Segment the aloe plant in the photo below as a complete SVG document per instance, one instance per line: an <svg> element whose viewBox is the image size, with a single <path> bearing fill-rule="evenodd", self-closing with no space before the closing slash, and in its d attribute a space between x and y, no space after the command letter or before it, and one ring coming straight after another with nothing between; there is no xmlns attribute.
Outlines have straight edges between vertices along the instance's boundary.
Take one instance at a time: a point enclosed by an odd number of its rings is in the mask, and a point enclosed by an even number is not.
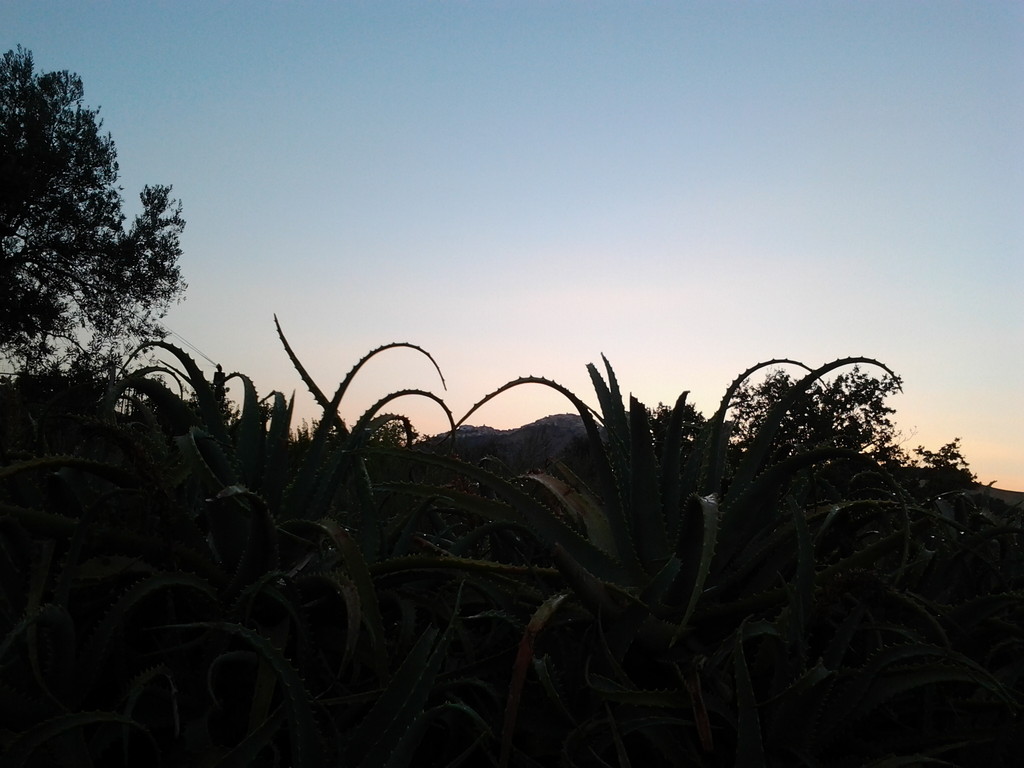
<svg viewBox="0 0 1024 768"><path fill-rule="evenodd" d="M460 422L513 386L540 385L561 392L579 413L590 441L597 481L587 488L565 467L510 479L440 454L407 453L409 460L456 474L489 491L494 500L449 487L386 483L382 488L449 505L477 517L481 531L514 526L539 544L540 565L552 564L595 624L577 642L582 664L569 656L534 658L553 712L568 713L568 729L557 738L567 759L587 761L613 755L622 765L630 753L662 760L668 755L686 755L695 762L758 764L767 754L812 764L835 748L830 735L803 728L804 743L795 747L782 736L837 705L828 693L849 678L880 686L878 695L865 698L863 717L885 717L882 690L912 702L916 693L952 690L973 675L975 694L1010 718L1020 705L1011 685L954 649L943 626L943 609L906 589L889 586L881 607L865 611L864 594L837 613L825 608L857 574L914 572L929 557L923 544L936 522L935 514L910 506L894 484L883 484L881 495L857 501L813 497L814 468L845 460L872 469L871 459L849 450L826 447L795 454L773 464L768 448L785 414L822 377L845 365L881 364L866 358L845 358L807 372L768 414L750 448L733 467L727 463L727 413L733 393L755 371L787 361L773 360L748 369L730 385L719 408L687 455L681 437L686 393L674 405L660 458L655 452L647 408L631 396L627 407L611 366L588 366L599 406L596 412L558 383L535 376L513 380L482 398ZM934 643L934 656L918 668L903 671L885 688L870 658L895 642L898 647ZM549 681L569 675L589 693L582 709L572 709ZM748 663L748 646L756 650L754 667ZM892 629L880 629L878 621L893 620Z"/></svg>
<svg viewBox="0 0 1024 768"><path fill-rule="evenodd" d="M386 344L360 359L330 399L312 380L277 327L287 353L324 411L301 454L289 448L291 404L278 392L261 401L251 380L241 375L242 406L230 415L191 357L170 345L157 345L172 361L144 367L114 385L101 413L75 417L66 455L53 455L19 432L0 447L0 746L14 765L73 764L82 754L104 763L355 765L591 765L914 764L1011 763L1021 747L1018 724L1024 695L1021 521L952 494L923 507L905 496L866 455L830 448L773 456L773 432L814 382L844 365L874 362L854 357L811 370L782 397L744 453L729 456L728 410L734 392L762 363L739 376L694 441L683 440L686 393L677 400L657 451L646 406L623 395L610 364L589 367L598 409L554 382L536 377L515 380L487 395L457 423L514 386L545 386L563 394L584 421L595 468L586 484L564 464L519 476L411 447L382 447L372 435L390 423L409 425L390 409L401 396L428 397L457 425L441 398L419 389L389 393L349 426L337 414L353 376L377 353L412 344ZM848 488L833 488L821 475L839 461L865 469Z"/></svg>
<svg viewBox="0 0 1024 768"><path fill-rule="evenodd" d="M382 409L404 394L434 395L410 390L383 397L348 430L327 415L298 467L287 465L291 404L276 392L263 404L247 376L231 374L242 383L243 401L236 419L226 413L193 359L172 345L157 343L174 363L146 366L114 384L99 415L80 417L80 456L15 456L0 468L0 706L7 728L0 745L25 764L72 764L81 753L106 762L156 761L153 754L173 763L248 764L275 754L286 764L313 766L361 751L368 766L386 754L391 765L410 764L419 742L443 722L477 728L476 752L492 735L459 683L445 678L461 610L487 611L492 605L481 592L460 602L458 580L424 565L388 571L388 547L410 539L406 520L381 519L361 451L373 431L393 418ZM355 736L388 721L400 743L360 744ZM509 577L483 571L481 584L509 591ZM424 601L427 585L446 599ZM434 674L422 675L422 658L428 658ZM351 373L332 402L338 406Z"/></svg>

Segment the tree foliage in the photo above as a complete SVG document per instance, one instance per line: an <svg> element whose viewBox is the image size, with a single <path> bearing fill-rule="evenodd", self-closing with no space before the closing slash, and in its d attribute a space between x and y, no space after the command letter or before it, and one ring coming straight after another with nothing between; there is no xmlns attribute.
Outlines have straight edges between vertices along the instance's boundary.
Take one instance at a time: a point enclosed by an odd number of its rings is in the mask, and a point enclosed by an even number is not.
<svg viewBox="0 0 1024 768"><path fill-rule="evenodd" d="M946 492L963 490L975 486L976 479L961 451L960 439L956 438L934 452L920 445L908 453L903 447L904 439L893 420L895 409L887 403L888 398L901 391L901 380L891 375L877 377L857 366L829 380L820 381L785 415L773 441L772 452L777 460L815 448L843 448L865 453L875 460L913 496L923 500ZM729 413L732 420L731 452L736 456L750 448L773 406L796 382L784 369L772 369L760 382L744 382L735 393Z"/></svg>
<svg viewBox="0 0 1024 768"><path fill-rule="evenodd" d="M25 371L73 365L96 370L138 340L160 336L157 321L186 289L177 263L181 252L179 237L185 225L180 203L171 197L171 186L145 186L140 195L142 211L126 229L115 146L110 134L102 134L98 110L84 106L82 78L66 71L35 73L32 53L18 46L0 59L0 176L5 180L0 191L0 353Z"/></svg>
<svg viewBox="0 0 1024 768"><path fill-rule="evenodd" d="M841 373L830 380L816 383L805 398L787 413L775 438L773 451L781 457L799 450L821 447L835 447L868 452L882 463L900 462L907 458L897 442L898 432L892 420L895 410L886 404L886 399L901 390L901 379L886 375L879 378L855 365L851 370ZM760 383L744 382L735 395L729 414L733 422L733 442L740 449L748 448L771 408L796 382L784 369L772 369Z"/></svg>

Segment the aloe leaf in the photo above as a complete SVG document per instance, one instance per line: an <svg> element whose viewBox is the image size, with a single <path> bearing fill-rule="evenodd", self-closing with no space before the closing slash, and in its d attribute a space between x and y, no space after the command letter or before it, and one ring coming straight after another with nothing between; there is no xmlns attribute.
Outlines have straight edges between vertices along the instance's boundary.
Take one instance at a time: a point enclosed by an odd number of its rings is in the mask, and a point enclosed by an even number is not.
<svg viewBox="0 0 1024 768"><path fill-rule="evenodd" d="M611 556L615 555L617 549L608 520L599 502L589 492L580 490L557 478L545 473L524 474L522 478L542 486L556 499L563 509L586 530L588 539L603 551Z"/></svg>
<svg viewBox="0 0 1024 768"><path fill-rule="evenodd" d="M701 441L702 449L693 451L691 459L695 466L687 474L699 482L698 491L703 494L719 493L724 475L726 455L725 448L728 438L729 427L726 421L726 415L735 394L743 383L756 372L765 368L778 365L791 364L810 370L808 366L793 360L785 359L772 359L755 365L745 370L730 383L722 399L719 407L702 431Z"/></svg>
<svg viewBox="0 0 1024 768"><path fill-rule="evenodd" d="M813 603L815 562L806 519L803 511L790 498L789 503L795 526L797 549L797 561L793 589L793 600L790 611L789 638L790 645L798 649L798 657L801 667L806 663L807 641L806 629L811 617Z"/></svg>
<svg viewBox="0 0 1024 768"><path fill-rule="evenodd" d="M346 750L353 763L368 768L387 764L406 765L407 761L397 759L392 763L396 746L401 744L403 752L411 757L415 752L415 744L401 743L401 738L421 715L446 657L447 649L457 617L461 596L461 589L447 627L442 634L436 627L428 625L391 679L390 683L361 722Z"/></svg>
<svg viewBox="0 0 1024 768"><path fill-rule="evenodd" d="M554 660L547 654L541 657L533 659L533 668L548 698L568 724L577 725L576 719L570 711L563 692L561 683L558 679Z"/></svg>
<svg viewBox="0 0 1024 768"><path fill-rule="evenodd" d="M285 657L268 639L246 627L231 622L194 622L170 626L166 628L206 628L237 636L243 640L256 651L260 659L266 662L277 676L289 730L290 764L295 767L313 768L323 764L322 747L313 712L312 699L307 691L305 682Z"/></svg>
<svg viewBox="0 0 1024 768"><path fill-rule="evenodd" d="M712 498L692 496L687 502L684 514L684 520L678 554L680 560L686 570L678 581L684 587L689 584L685 611L677 626L674 643L688 630L691 618L702 596L711 568L717 543L720 512L717 502Z"/></svg>
<svg viewBox="0 0 1024 768"><path fill-rule="evenodd" d="M734 765L740 768L758 768L766 764L760 718L751 679L744 652L744 642L747 637L748 624L744 622L736 633L733 657L737 704L738 726L736 755Z"/></svg>
<svg viewBox="0 0 1024 768"><path fill-rule="evenodd" d="M477 734L462 751L446 764L445 768L456 768L465 763L476 752L480 751L482 744L492 736L490 727L477 711L463 702L457 701L448 701L420 713L401 737L384 768L402 768L416 763L417 759L422 760L422 753L419 748L422 739L434 722L454 713L462 715L462 720L467 720ZM465 742L464 729L455 730L454 723L442 723L441 727L447 726L450 731L454 731L464 738L460 740Z"/></svg>
<svg viewBox="0 0 1024 768"><path fill-rule="evenodd" d="M241 374L233 373L226 377L226 381L236 377L241 379L243 386L243 403L237 427L235 446L235 453L243 482L253 488L258 488L264 471L264 461L266 453L264 447L266 436L264 429L265 423L259 399L251 379Z"/></svg>
<svg viewBox="0 0 1024 768"><path fill-rule="evenodd" d="M664 520L657 461L654 450L653 438L646 407L635 398L631 396L629 416L630 431L629 436L630 457L629 478L629 517L637 558L648 573L653 574L662 568L669 556L670 546Z"/></svg>
<svg viewBox="0 0 1024 768"><path fill-rule="evenodd" d="M176 437L175 441L181 453L208 492L215 492L222 488L239 482L232 460L225 451L226 443L219 442L210 434L193 426L186 434Z"/></svg>
<svg viewBox="0 0 1024 768"><path fill-rule="evenodd" d="M227 578L222 570L209 558L209 552L203 553L164 539L150 536L143 536L118 529L106 528L94 528L91 533L94 541L101 551L116 553L135 553L140 557L151 562L175 562L184 569L200 575L219 586L226 583ZM64 516L33 509L6 504L0 501L0 512L15 519L35 535L64 539L74 535L78 522Z"/></svg>
<svg viewBox="0 0 1024 768"><path fill-rule="evenodd" d="M377 561L383 556L383 523L378 514L378 506L374 498L372 482L363 456L355 456L352 462L353 487L358 504L359 524L356 533L363 556L369 565Z"/></svg>
<svg viewBox="0 0 1024 768"><path fill-rule="evenodd" d="M229 438L221 409L221 404L215 394L212 386L193 359L181 349L171 344L161 341L154 341L147 344L142 348L162 348L174 355L184 368L187 373L189 383L194 391L200 414L207 431L217 440L225 444L229 443Z"/></svg>
<svg viewBox="0 0 1024 768"><path fill-rule="evenodd" d="M682 442L683 422L688 392L684 390L677 399L670 414L662 448L660 480L660 487L667 538L671 542L678 541L682 523L683 506L686 495L697 489L684 487L683 482Z"/></svg>
<svg viewBox="0 0 1024 768"><path fill-rule="evenodd" d="M533 538L533 531L521 522L509 520L493 520L474 526L470 531L453 542L447 551L450 555L458 557L472 557L471 553L480 546L482 541L493 536L498 536L504 532L508 532Z"/></svg>
<svg viewBox="0 0 1024 768"><path fill-rule="evenodd" d="M22 473L33 472L54 472L65 468L72 469L93 475L125 488L133 488L139 485L138 478L132 473L118 466L99 461L76 457L59 455L34 458L12 463L0 468L0 480L11 478Z"/></svg>
<svg viewBox="0 0 1024 768"><path fill-rule="evenodd" d="M423 464L453 471L490 489L515 511L515 516L504 514L500 519L517 519L527 524L550 550L559 545L578 563L599 578L620 583L629 583L625 569L592 543L585 539L557 516L552 510L511 483L483 469L449 457L420 452L383 448L369 448L367 454L403 458ZM452 501L457 502L467 501L463 495L451 494ZM408 492L417 493L416 485L409 485ZM437 495L437 488L424 491L431 495Z"/></svg>
<svg viewBox="0 0 1024 768"><path fill-rule="evenodd" d="M588 364L587 369L597 396L600 411L609 437L619 449L620 454L625 455L624 449L628 442L630 432L628 418L616 377L607 359L602 355L608 377L607 384L594 364Z"/></svg>
<svg viewBox="0 0 1024 768"><path fill-rule="evenodd" d="M281 518L286 519L314 519L325 515L324 498L330 499L340 479L340 469L346 458L343 437L348 435L347 429L334 435L332 421L326 417L318 421L302 462L292 480L284 490L281 503ZM333 445L334 451L329 454L329 450Z"/></svg>
<svg viewBox="0 0 1024 768"><path fill-rule="evenodd" d="M865 603L859 602L849 612L837 628L822 657L822 661L829 670L839 670L846 654L850 649L852 640L861 624L868 609Z"/></svg>
<svg viewBox="0 0 1024 768"><path fill-rule="evenodd" d="M14 623L0 644L0 662L10 665L9 653L22 638L27 645L28 661L34 681L43 697L49 701L49 709L65 710L66 706L59 697L73 680L73 666L75 655L75 627L72 619L64 607L49 603L39 606L33 606L18 622Z"/></svg>
<svg viewBox="0 0 1024 768"><path fill-rule="evenodd" d="M286 339L276 314L274 314L275 327L279 338L290 360L323 412L324 417L322 421L329 421L342 430L346 429L336 408L331 409L331 402L313 380L299 360Z"/></svg>
<svg viewBox="0 0 1024 768"><path fill-rule="evenodd" d="M272 741L276 733L286 722L286 708L281 704L267 717L254 727L251 726L243 739L224 755L220 756L216 763L212 763L213 768L248 768L257 763L260 754Z"/></svg>
<svg viewBox="0 0 1024 768"><path fill-rule="evenodd" d="M780 492L802 469L834 459L847 459L855 461L871 461L858 452L843 448L820 448L791 456L765 470L753 481L745 485L734 482L735 489L723 503L723 515L721 541L722 549L721 563L723 567L729 565L758 532L768 529L776 524L780 516L778 510Z"/></svg>
<svg viewBox="0 0 1024 768"><path fill-rule="evenodd" d="M230 510L221 510L216 507L209 511L208 516L218 518L224 513L233 515L241 524L221 531L222 536L234 532L244 545L231 581L227 588L227 595L233 595L248 584L279 565L279 551L276 526L268 508L262 498L240 486L229 486L216 495L215 500L222 503L229 498L239 506ZM220 529L211 522L211 534Z"/></svg>
<svg viewBox="0 0 1024 768"><path fill-rule="evenodd" d="M390 393L379 399L364 411L352 429L353 435L360 435L373 432L372 426L374 418L378 418L383 408L393 401L403 397L419 397L431 400L441 407L449 423L451 430L455 429L454 415L443 400L432 392L420 389L404 389ZM386 420L392 420L399 417L389 414L385 414Z"/></svg>
<svg viewBox="0 0 1024 768"><path fill-rule="evenodd" d="M295 478L285 491L280 515L284 519L317 519L331 514L332 507L345 480L349 475L355 462L355 457L347 441L339 438L329 439L329 435L320 428L326 421L321 421Z"/></svg>
<svg viewBox="0 0 1024 768"><path fill-rule="evenodd" d="M348 388L361 368L375 356L390 349L403 348L411 349L426 357L433 365L440 379L443 388L447 389L444 377L438 364L431 354L418 345L407 342L393 342L373 349L362 357L352 368L340 384L331 402L333 408L337 408Z"/></svg>
<svg viewBox="0 0 1024 768"><path fill-rule="evenodd" d="M249 713L248 732L252 732L269 719L274 696L278 681L275 670L265 657L261 656L257 667ZM276 624L266 629L271 646L277 649L283 649L287 647L291 624L295 618L294 611L290 610L291 616L287 616Z"/></svg>
<svg viewBox="0 0 1024 768"><path fill-rule="evenodd" d="M362 610L359 592L352 581L339 571L328 574L319 574L305 578L302 586L307 587L312 582L324 585L342 601L345 609L345 636L343 654L336 673L338 675L347 668L355 654L363 621Z"/></svg>
<svg viewBox="0 0 1024 768"><path fill-rule="evenodd" d="M270 410L270 420L265 439L265 456L263 460L263 473L258 488L275 514L280 511L282 498L288 475L288 446L294 402L294 396L286 402L282 393L272 392L273 401Z"/></svg>
<svg viewBox="0 0 1024 768"><path fill-rule="evenodd" d="M342 556L346 570L358 593L363 622L369 635L372 657L378 678L384 683L388 678L388 660L386 639L375 586L366 562L358 546L352 536L337 523L331 520L322 520L318 522L305 522L304 524L319 532L330 540Z"/></svg>
<svg viewBox="0 0 1024 768"><path fill-rule="evenodd" d="M569 595L565 593L552 596L539 606L528 622L520 641L514 665L504 717L502 733L502 743L499 764L501 768L507 766L511 752L513 735L518 714L523 687L527 670L532 662L536 638L551 620L558 609Z"/></svg>
<svg viewBox="0 0 1024 768"><path fill-rule="evenodd" d="M673 709L683 709L689 706L689 699L686 693L679 689L638 689L632 686L623 684L600 674L592 673L588 670L585 678L588 688L603 700L634 706Z"/></svg>
<svg viewBox="0 0 1024 768"><path fill-rule="evenodd" d="M903 692L936 682L969 682L982 687L1005 701L1010 701L999 682L981 666L959 653L935 646L917 643L906 643L885 647L878 651L856 671L844 686L836 688L822 719L822 734L832 734L870 713L874 708Z"/></svg>
<svg viewBox="0 0 1024 768"><path fill-rule="evenodd" d="M146 368L134 372L130 375L113 383L109 389L102 407L106 413L114 413L118 401L129 389L145 396L155 405L173 434L181 434L196 425L196 416L183 397L169 389L164 383L147 375L160 369Z"/></svg>
<svg viewBox="0 0 1024 768"><path fill-rule="evenodd" d="M511 389L527 384L536 384L553 389L566 397L577 410L585 428L608 520L617 544L616 558L626 565L630 572L637 577L642 573L632 545L629 526L624 512L619 485L609 454L613 454L621 458L622 450L606 451L593 409L572 392L556 382L540 377L522 377L507 383L483 397L456 423L458 427L480 408L494 398Z"/></svg>
<svg viewBox="0 0 1024 768"><path fill-rule="evenodd" d="M180 587L196 591L208 598L211 606L216 606L218 601L217 593L205 579L185 573L162 573L147 578L135 584L116 600L92 631L77 660L79 674L77 682L77 698L82 701L91 692L99 676L103 671L112 648L112 643L115 633L123 629L130 611L143 600L163 590Z"/></svg>
<svg viewBox="0 0 1024 768"><path fill-rule="evenodd" d="M802 755L818 736L815 729L816 719L810 715L820 710L821 703L828 694L836 675L820 661L801 674L779 693L764 702L771 714L766 729L770 743L776 746L775 752L784 751Z"/></svg>
<svg viewBox="0 0 1024 768"><path fill-rule="evenodd" d="M147 729L134 720L111 712L79 712L62 715L40 723L30 729L19 734L8 744L3 757L5 767L10 768L19 768L29 762L39 747L60 736L90 726L106 724L114 724L133 728L145 735L153 748L154 760L159 756L160 751L154 739Z"/></svg>

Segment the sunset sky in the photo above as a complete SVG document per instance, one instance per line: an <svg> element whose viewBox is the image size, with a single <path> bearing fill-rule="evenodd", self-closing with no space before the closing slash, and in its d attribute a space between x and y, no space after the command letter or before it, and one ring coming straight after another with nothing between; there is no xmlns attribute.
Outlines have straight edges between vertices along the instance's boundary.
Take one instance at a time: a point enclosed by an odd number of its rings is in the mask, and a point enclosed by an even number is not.
<svg viewBox="0 0 1024 768"><path fill-rule="evenodd" d="M430 362L406 349L371 361L341 410L348 420L389 391L415 386L440 393L459 417L482 395L521 374L551 377L594 403L585 365L607 355L623 387L650 405L673 401L683 389L709 415L734 375L760 360L787 356L814 366L854 354L879 358L904 378L904 392L891 400L908 447L936 448L958 436L979 481L1024 491L1024 2L826 2L429 1L415 2L150 2L3 0L0 4L0 47L32 50L38 70L74 70L116 142L128 210L134 213L143 184L172 183L187 221L181 266L190 289L165 324L208 371L216 363L251 376L261 393L296 391L299 418L316 415L274 332L274 312L310 373L329 394L361 354L390 341L411 341L431 351L447 377L444 392ZM540 387L523 387L486 406L471 422L505 428L571 408ZM424 400L399 401L422 433L444 428L440 410Z"/></svg>

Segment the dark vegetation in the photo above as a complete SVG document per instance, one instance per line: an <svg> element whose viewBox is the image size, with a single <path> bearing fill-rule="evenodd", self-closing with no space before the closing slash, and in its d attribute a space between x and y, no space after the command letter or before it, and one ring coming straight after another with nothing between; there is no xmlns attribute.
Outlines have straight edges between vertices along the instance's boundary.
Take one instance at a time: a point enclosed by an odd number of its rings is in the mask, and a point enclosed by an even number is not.
<svg viewBox="0 0 1024 768"><path fill-rule="evenodd" d="M82 79L69 71L35 73L32 53L19 47L0 58L0 317L0 355L17 363L19 370L48 373L56 371L92 373L108 369L141 341L159 335L157 321L185 289L177 262L181 253L179 237L185 225L179 203L170 197L170 186L146 186L140 194L141 211L126 230L115 145L109 134L103 136L98 111L84 106Z"/></svg>
<svg viewBox="0 0 1024 768"><path fill-rule="evenodd" d="M385 345L362 358L330 397L313 382L281 334L286 352L322 409L321 419L295 432L290 401L276 391L262 398L248 377L234 372L212 383L186 353L160 340L144 344L112 380L76 367L24 374L0 387L0 752L4 766L141 765L262 766L1017 765L1024 746L1024 532L1020 510L967 492L975 483L955 441L935 451L901 449L885 399L899 384L887 367L867 358L842 359L791 378L772 360L741 373L708 418L685 400L651 410L621 392L610 364L589 367L597 410L553 381L524 377L489 393L459 423L512 387L546 387L561 392L586 429L585 451L522 471L485 458L469 462L434 444L430 451L393 407L400 395L429 398L458 426L441 398L419 389L387 394L351 425L336 416L352 380L371 357L398 345Z"/></svg>

